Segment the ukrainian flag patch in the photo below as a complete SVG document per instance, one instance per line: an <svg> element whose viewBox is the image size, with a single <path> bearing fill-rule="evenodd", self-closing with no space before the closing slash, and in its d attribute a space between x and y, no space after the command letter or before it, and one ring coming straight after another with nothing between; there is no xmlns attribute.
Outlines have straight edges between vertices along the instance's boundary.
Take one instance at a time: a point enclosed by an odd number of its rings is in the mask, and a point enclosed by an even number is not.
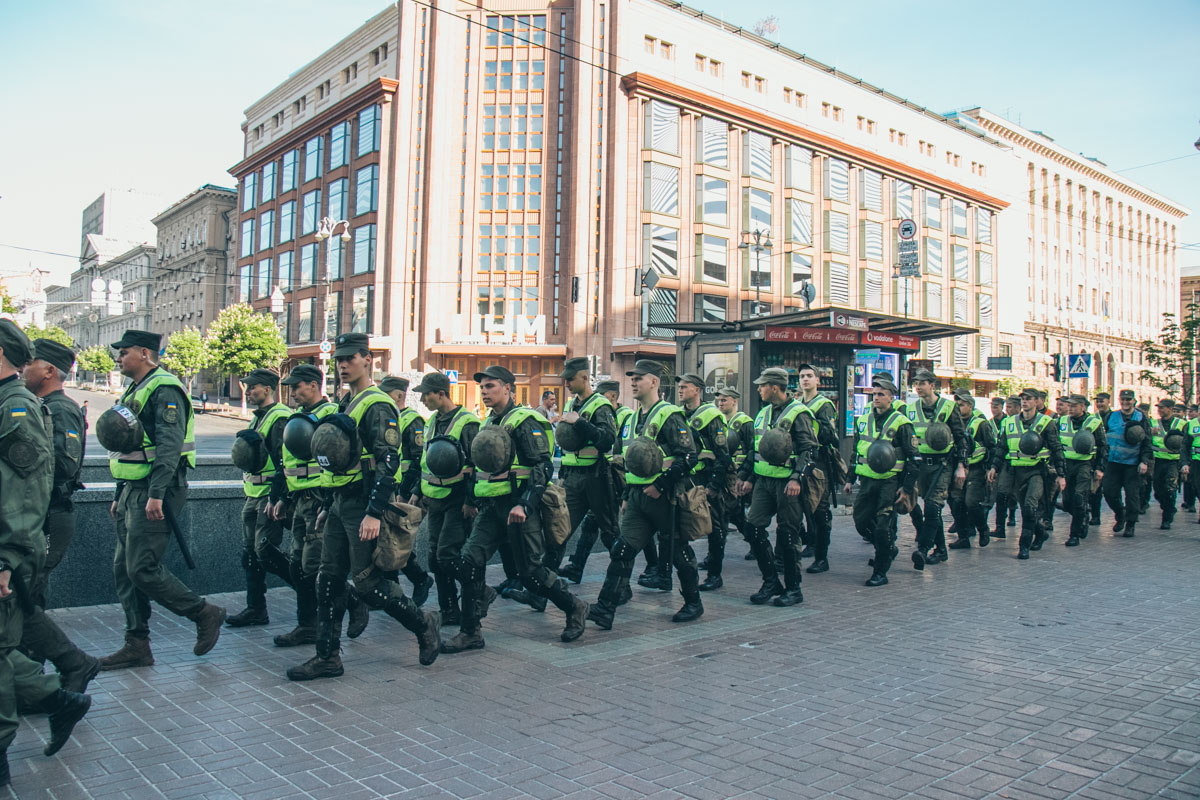
<svg viewBox="0 0 1200 800"><path fill-rule="evenodd" d="M73 439L79 439L77 432L73 430L66 430L66 436Z"/></svg>
<svg viewBox="0 0 1200 800"><path fill-rule="evenodd" d="M25 417L27 413L26 408L22 407L15 407L11 409L10 416L14 418Z"/></svg>

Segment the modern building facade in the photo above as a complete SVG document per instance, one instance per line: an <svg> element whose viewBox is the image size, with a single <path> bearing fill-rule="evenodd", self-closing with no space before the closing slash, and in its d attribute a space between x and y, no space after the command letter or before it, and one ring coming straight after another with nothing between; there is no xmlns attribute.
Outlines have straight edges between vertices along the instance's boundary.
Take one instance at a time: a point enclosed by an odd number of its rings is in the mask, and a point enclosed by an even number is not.
<svg viewBox="0 0 1200 800"><path fill-rule="evenodd" d="M1005 217L1005 224L1021 234L1006 263L1026 279L1005 281L1008 294L1001 300L1007 307L1022 310L1023 315L1006 317L1005 338L1012 342L1014 373L1053 382L1054 361L1059 358L1065 371L1068 353L1092 355L1090 377L1072 381L1071 388L1091 392L1133 387L1141 397L1152 402L1162 394L1139 377L1146 366L1141 348L1144 341L1158 336L1165 313L1180 313L1177 225L1190 211L1108 169L1104 162L1069 151L1045 134L1025 129L985 109L971 109L961 114L1009 148L1020 161L1021 187Z"/></svg>
<svg viewBox="0 0 1200 800"><path fill-rule="evenodd" d="M109 188L82 211L81 218L81 259L88 244L88 235L96 235L118 240L141 243L155 241L155 232L150 220L163 207L165 200L158 196L127 188Z"/></svg>
<svg viewBox="0 0 1200 800"><path fill-rule="evenodd" d="M204 331L222 309L238 301L238 289L232 258L237 244L234 234L237 197L236 190L206 184L154 217L152 221L157 231L157 254L151 272L151 331L169 334L190 326Z"/></svg>

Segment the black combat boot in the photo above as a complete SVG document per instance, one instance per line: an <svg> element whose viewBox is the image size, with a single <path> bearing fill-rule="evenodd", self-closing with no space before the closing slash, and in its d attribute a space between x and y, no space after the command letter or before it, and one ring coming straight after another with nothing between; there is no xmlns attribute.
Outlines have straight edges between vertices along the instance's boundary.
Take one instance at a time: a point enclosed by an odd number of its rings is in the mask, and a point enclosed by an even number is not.
<svg viewBox="0 0 1200 800"><path fill-rule="evenodd" d="M583 634L589 610L589 605L574 595L568 590L566 581L560 578L546 588L546 597L565 613L566 619L565 627L559 639L564 642L572 642L576 640Z"/></svg>
<svg viewBox="0 0 1200 800"><path fill-rule="evenodd" d="M339 586L334 586L334 581L318 573L317 580L317 632L316 655L302 664L289 668L286 673L289 679L295 681L305 681L329 677L339 677L345 673L340 656L340 634L346 607L346 588L344 582Z"/></svg>
<svg viewBox="0 0 1200 800"><path fill-rule="evenodd" d="M577 584L581 583L584 569L583 565L571 560L564 566L560 570L558 574L565 579Z"/></svg>
<svg viewBox="0 0 1200 800"><path fill-rule="evenodd" d="M773 553L765 534L754 537L750 544L762 576L763 582L759 591L750 596L750 602L757 605L762 605L768 603L772 597L783 593L784 587L780 580Z"/></svg>
<svg viewBox="0 0 1200 800"><path fill-rule="evenodd" d="M266 605L266 571L255 552L251 550L244 550L242 554L242 563L246 579L246 608L242 611L227 617L226 624L233 628L264 625L269 624L269 617Z"/></svg>
<svg viewBox="0 0 1200 800"><path fill-rule="evenodd" d="M477 568L464 560L460 563L458 574L462 589L461 600L461 620L459 633L450 639L441 642L440 651L446 654L451 654L484 648L485 644L479 620L486 615L487 608L498 595L491 587L485 585L483 569Z"/></svg>
<svg viewBox="0 0 1200 800"><path fill-rule="evenodd" d="M438 600L443 625L459 625L461 621L457 584L453 575L445 574L444 570L438 570L434 575L437 586Z"/></svg>
<svg viewBox="0 0 1200 800"><path fill-rule="evenodd" d="M72 692L61 688L41 701L40 710L49 715L50 738L43 751L45 756L52 756L64 746L77 723L87 714L93 701L89 695Z"/></svg>
<svg viewBox="0 0 1200 800"><path fill-rule="evenodd" d="M410 581L413 586L411 597L413 603L418 607L422 607L427 600L430 592L434 585L434 578L419 566L414 554L409 557L408 561L401 571Z"/></svg>
<svg viewBox="0 0 1200 800"><path fill-rule="evenodd" d="M302 569L298 560L293 560L289 566L297 597L297 625L291 632L274 636L274 644L278 647L292 647L316 643L316 620L317 612L316 589L316 575L305 577L302 573Z"/></svg>
<svg viewBox="0 0 1200 800"><path fill-rule="evenodd" d="M589 605L586 618L604 630L611 630L621 594L620 589L621 580L610 574L606 578L597 600Z"/></svg>

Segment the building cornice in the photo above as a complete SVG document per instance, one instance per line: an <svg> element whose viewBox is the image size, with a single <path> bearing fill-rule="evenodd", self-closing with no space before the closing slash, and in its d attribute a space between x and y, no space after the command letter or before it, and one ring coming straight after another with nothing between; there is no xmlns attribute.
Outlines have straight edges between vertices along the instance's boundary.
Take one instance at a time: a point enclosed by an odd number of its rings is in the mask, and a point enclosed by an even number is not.
<svg viewBox="0 0 1200 800"><path fill-rule="evenodd" d="M222 187L210 184L206 184L170 206L155 217L151 221L156 227L161 225L163 220L170 216L181 214L192 206L206 199L224 200L236 206L237 190L226 187Z"/></svg>
<svg viewBox="0 0 1200 800"><path fill-rule="evenodd" d="M658 98L682 105L692 110L718 117L737 126L748 126L808 145L823 152L845 158L857 164L874 167L892 176L904 178L922 186L936 189L998 211L1008 207L1009 203L996 197L898 161L847 143L830 136L744 106L640 72L634 72L622 77L622 88L628 95Z"/></svg>

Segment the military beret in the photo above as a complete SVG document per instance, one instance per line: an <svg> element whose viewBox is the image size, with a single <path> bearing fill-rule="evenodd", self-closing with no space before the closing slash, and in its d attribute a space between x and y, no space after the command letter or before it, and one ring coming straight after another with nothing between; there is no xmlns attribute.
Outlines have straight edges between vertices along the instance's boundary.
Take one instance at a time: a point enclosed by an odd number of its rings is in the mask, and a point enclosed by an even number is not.
<svg viewBox="0 0 1200 800"><path fill-rule="evenodd" d="M14 367L19 368L23 366L32 358L32 346L26 334L12 321L8 319L0 319L0 346L3 350L4 358Z"/></svg>
<svg viewBox="0 0 1200 800"><path fill-rule="evenodd" d="M69 373L75 361L75 354L69 347L50 339L43 338L32 341L33 349L32 358L48 362L64 373Z"/></svg>

